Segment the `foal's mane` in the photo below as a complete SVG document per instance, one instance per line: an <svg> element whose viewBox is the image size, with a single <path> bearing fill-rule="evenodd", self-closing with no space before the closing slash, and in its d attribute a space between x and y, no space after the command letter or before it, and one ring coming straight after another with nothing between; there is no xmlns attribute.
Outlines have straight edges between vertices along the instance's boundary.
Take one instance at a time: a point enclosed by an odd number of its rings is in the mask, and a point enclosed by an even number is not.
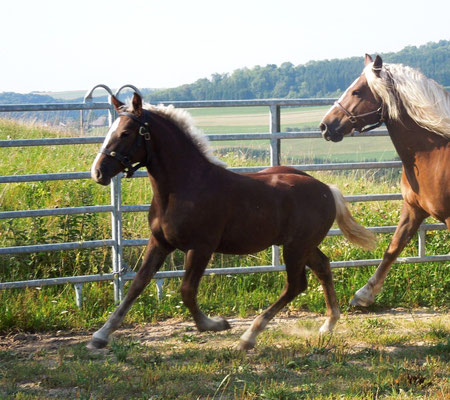
<svg viewBox="0 0 450 400"><path fill-rule="evenodd" d="M391 119L399 121L401 112L400 105L403 105L410 117L420 126L430 131L450 139L450 95L444 88L433 80L425 76L419 71L410 67L399 64L384 64L379 78L372 69L374 63L370 63L365 67L364 72L369 86L373 93L381 99L386 106Z"/></svg>
<svg viewBox="0 0 450 400"><path fill-rule="evenodd" d="M183 132L186 136L210 162L219 166L224 167L228 166L224 162L215 157L209 143L208 137L201 132L195 125L192 116L186 111L182 109L176 109L173 105L165 106L160 104L156 106L144 102L143 109L144 109L161 116L169 120ZM130 112L134 112L131 104L126 108Z"/></svg>

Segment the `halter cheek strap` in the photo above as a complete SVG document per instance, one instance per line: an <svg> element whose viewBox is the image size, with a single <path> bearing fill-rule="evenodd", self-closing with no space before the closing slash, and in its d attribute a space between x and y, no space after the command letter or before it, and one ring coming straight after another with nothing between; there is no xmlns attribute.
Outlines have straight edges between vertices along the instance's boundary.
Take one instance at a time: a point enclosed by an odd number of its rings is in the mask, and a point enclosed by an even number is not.
<svg viewBox="0 0 450 400"><path fill-rule="evenodd" d="M358 121L358 118L363 118L374 114L378 114L379 118L375 124L369 125L364 126L363 128L358 131L362 133L369 131L381 126L384 121L384 103L382 103L380 107L376 110L369 112L361 114L355 115L350 112L346 109L337 101L334 104L346 115L353 126L355 126Z"/></svg>
<svg viewBox="0 0 450 400"><path fill-rule="evenodd" d="M151 157L150 140L151 140L149 128L149 123L139 118L133 114L128 112L121 112L118 117L123 116L128 117L132 119L140 125L141 125L138 131L139 135L143 136L146 148L147 157L145 162L140 162L133 166L133 165L128 157L115 151L112 151L106 148L102 148L99 152L115 159L119 161L124 167L125 177L129 178L140 168L150 164Z"/></svg>
<svg viewBox="0 0 450 400"><path fill-rule="evenodd" d="M134 168L128 157L114 151L112 151L106 148L102 148L99 152L103 154L107 155L118 160L125 168L125 171L127 175L128 170L132 170Z"/></svg>

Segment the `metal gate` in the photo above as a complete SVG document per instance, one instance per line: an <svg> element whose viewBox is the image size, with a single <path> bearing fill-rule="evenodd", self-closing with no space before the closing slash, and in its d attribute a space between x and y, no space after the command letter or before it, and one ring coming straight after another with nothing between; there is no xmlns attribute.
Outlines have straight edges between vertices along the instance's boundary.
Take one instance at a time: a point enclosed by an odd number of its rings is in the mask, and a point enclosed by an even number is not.
<svg viewBox="0 0 450 400"><path fill-rule="evenodd" d="M111 213L111 239L78 242L43 244L0 248L0 254L13 254L107 247L112 248L112 273L10 282L0 282L0 289L32 287L70 283L74 285L77 303L81 308L82 298L82 288L84 283L113 280L115 301L119 302L123 296L123 286L126 281L134 278L135 273L129 270L123 258L123 247L146 245L148 239L135 239L125 240L122 236L122 214L132 212L147 212L150 205L123 205L121 199L121 176L116 176L110 184L111 200L109 205L88 205L81 207L12 211L0 211L0 219L7 219L93 213ZM281 107L294 107L325 105L332 105L336 99L270 99L272 100L200 101L172 102L168 103L180 108L221 107L239 107L256 106L269 108L270 119L267 133L207 135L211 141L250 140L270 140L270 166L280 165L280 140L321 137L320 131L281 132ZM0 112L48 111L69 110L108 110L109 124L117 117L112 103L92 102L92 93L98 88L104 88L110 95L114 94L108 86L102 84L94 87L86 95L82 103L10 105L0 105ZM104 137L71 137L69 138L7 140L0 140L0 147L46 146L103 143ZM306 171L319 171L390 168L401 168L401 162L397 161L380 162L311 164L293 165L293 167ZM418 257L399 257L395 263L415 263L449 261L450 255L425 255L425 236L427 230L446 230L445 224L422 224L419 230ZM0 176L0 183L90 179L90 172L74 172L70 173L55 173ZM279 248L275 245L272 249L272 264L263 266L206 269L205 275L218 274L233 274L284 271L285 267L279 263ZM350 202L401 200L401 194L379 194L344 196ZM331 263L331 268L370 266L379 264L380 259L345 260ZM159 271L154 277L160 294L164 279L183 276L184 271ZM379 226L367 228L376 233L394 233L395 226ZM254 167L230 168L236 172L256 172L268 166ZM375 130L357 136L387 136L387 130ZM115 92L116 97L125 87L140 92L133 85L124 85ZM146 171L136 171L134 178L148 177ZM328 236L341 235L340 229L331 229Z"/></svg>

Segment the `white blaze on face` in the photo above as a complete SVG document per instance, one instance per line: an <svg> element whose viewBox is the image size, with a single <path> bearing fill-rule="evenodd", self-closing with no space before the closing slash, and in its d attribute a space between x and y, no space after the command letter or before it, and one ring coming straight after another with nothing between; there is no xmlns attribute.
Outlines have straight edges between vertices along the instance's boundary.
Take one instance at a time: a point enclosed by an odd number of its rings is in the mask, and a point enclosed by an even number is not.
<svg viewBox="0 0 450 400"><path fill-rule="evenodd" d="M359 79L359 76L345 91L340 97L337 101L338 103L342 102L342 101L350 90L354 90L353 89ZM327 112L323 118L322 122L324 120L330 112L336 107L335 103Z"/></svg>
<svg viewBox="0 0 450 400"><path fill-rule="evenodd" d="M114 131L116 131L118 127L121 118L117 118L111 126L109 130L101 147L101 149L102 149L106 148L109 143L109 142ZM95 169L101 155L100 151L96 157L91 167L91 176L95 181Z"/></svg>

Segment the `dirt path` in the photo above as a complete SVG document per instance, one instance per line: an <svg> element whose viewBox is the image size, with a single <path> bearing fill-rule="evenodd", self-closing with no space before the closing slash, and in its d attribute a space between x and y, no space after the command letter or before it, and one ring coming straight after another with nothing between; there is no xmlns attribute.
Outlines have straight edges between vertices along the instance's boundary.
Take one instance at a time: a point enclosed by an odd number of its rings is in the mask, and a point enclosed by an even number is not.
<svg viewBox="0 0 450 400"><path fill-rule="evenodd" d="M17 333L0 336L0 351L11 351L19 353L31 353L41 350L55 350L62 347L88 341L93 331L59 331L47 333ZM126 326L115 332L114 337L125 337L143 344L157 343L165 341L169 338L187 334L198 334L192 321L178 318L172 318L160 322L141 325ZM427 308L412 309L396 308L380 312L373 312L355 311L342 315L341 322L362 319L384 319L388 318L401 329L402 322L413 320L423 322L433 319L440 318L445 325L450 326L450 314L446 311L437 311ZM308 321L315 325L320 326L324 319L323 314L308 312L286 312L278 315L269 325L269 329L279 328L287 332L295 332L295 325L299 320ZM236 342L238 338L250 324L254 316L246 318L233 317L228 319L232 327L227 333L227 338ZM337 323L337 332L342 331ZM205 343L208 338L204 337Z"/></svg>

